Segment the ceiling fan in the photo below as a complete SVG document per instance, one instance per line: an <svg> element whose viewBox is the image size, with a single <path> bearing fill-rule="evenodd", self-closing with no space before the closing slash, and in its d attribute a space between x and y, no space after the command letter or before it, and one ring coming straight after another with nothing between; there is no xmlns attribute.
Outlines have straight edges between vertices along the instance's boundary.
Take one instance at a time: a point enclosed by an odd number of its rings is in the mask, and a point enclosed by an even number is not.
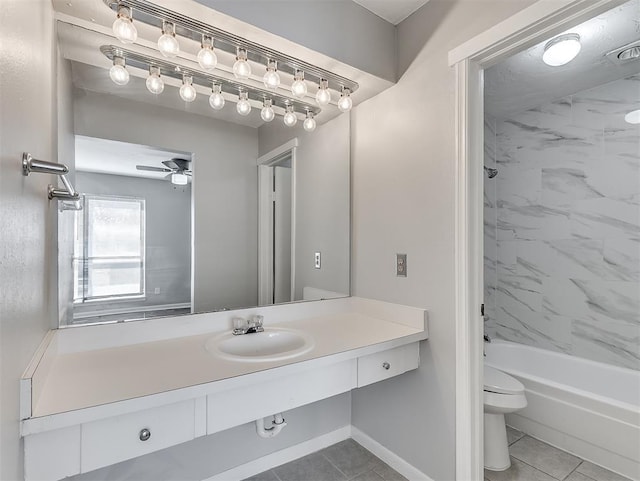
<svg viewBox="0 0 640 481"><path fill-rule="evenodd" d="M190 169L190 160L178 158L173 158L169 160L161 161L166 167L156 167L152 166L136 165L136 170L155 172L165 172L169 174L164 179L170 180L172 184L179 185L186 185L189 179L192 175L192 171Z"/></svg>

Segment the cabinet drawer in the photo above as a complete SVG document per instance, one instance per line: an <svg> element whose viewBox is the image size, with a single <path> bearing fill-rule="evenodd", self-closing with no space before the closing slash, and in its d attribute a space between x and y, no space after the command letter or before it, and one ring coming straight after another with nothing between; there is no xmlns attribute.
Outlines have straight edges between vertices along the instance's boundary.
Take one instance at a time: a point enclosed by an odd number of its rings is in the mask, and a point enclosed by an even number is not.
<svg viewBox="0 0 640 481"><path fill-rule="evenodd" d="M415 342L404 346L358 358L358 376L357 387L360 387L396 376L410 370L415 369L419 366L419 343Z"/></svg>
<svg viewBox="0 0 640 481"><path fill-rule="evenodd" d="M81 472L86 472L194 439L195 435L195 400L189 400L173 404L87 423L82 425L81 454ZM150 433L147 440L142 433L145 429Z"/></svg>

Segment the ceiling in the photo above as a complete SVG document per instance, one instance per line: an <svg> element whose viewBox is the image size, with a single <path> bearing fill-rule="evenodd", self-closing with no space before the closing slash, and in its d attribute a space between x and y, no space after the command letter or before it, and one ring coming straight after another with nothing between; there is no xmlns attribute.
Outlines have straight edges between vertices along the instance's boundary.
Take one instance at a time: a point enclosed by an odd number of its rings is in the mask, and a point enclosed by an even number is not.
<svg viewBox="0 0 640 481"><path fill-rule="evenodd" d="M392 24L397 25L425 4L426 4L428 0L352 0L355 2Z"/></svg>
<svg viewBox="0 0 640 481"><path fill-rule="evenodd" d="M549 39L515 55L485 71L485 110L494 117L503 118L557 99L613 81L636 74L640 72L640 59L623 64L616 64L605 56L607 52L640 39L640 0L632 0L564 32L574 32L580 35L582 48L578 56L572 61L562 67L549 67L541 60L545 45Z"/></svg>
<svg viewBox="0 0 640 481"><path fill-rule="evenodd" d="M165 167L161 162L174 158L191 159L191 153L176 151L163 150L149 146L75 135L75 166L77 171L89 172L138 177L161 180L165 179L167 173L136 170L136 165L141 165L153 167Z"/></svg>

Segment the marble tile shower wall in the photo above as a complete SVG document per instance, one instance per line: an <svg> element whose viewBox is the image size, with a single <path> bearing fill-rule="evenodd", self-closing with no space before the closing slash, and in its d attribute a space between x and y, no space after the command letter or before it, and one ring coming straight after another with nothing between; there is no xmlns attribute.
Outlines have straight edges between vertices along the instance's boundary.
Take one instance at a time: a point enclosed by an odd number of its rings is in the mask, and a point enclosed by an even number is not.
<svg viewBox="0 0 640 481"><path fill-rule="evenodd" d="M633 369L640 369L640 126L625 123L624 114L640 107L640 74L561 99L504 120L485 118L485 166L499 168L499 175L491 181L485 177L485 296L486 330L492 336Z"/></svg>

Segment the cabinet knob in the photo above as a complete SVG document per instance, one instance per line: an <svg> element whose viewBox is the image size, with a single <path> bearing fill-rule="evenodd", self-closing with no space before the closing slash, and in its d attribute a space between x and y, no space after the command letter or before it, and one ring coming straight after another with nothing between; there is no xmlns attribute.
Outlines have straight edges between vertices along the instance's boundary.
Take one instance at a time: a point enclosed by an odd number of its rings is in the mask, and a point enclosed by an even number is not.
<svg viewBox="0 0 640 481"><path fill-rule="evenodd" d="M141 430L139 434L139 439L142 441L146 441L151 438L151 433L149 429L145 428Z"/></svg>
<svg viewBox="0 0 640 481"><path fill-rule="evenodd" d="M382 366L385 370L389 370L390 368L390 363L387 362L383 362Z"/></svg>

